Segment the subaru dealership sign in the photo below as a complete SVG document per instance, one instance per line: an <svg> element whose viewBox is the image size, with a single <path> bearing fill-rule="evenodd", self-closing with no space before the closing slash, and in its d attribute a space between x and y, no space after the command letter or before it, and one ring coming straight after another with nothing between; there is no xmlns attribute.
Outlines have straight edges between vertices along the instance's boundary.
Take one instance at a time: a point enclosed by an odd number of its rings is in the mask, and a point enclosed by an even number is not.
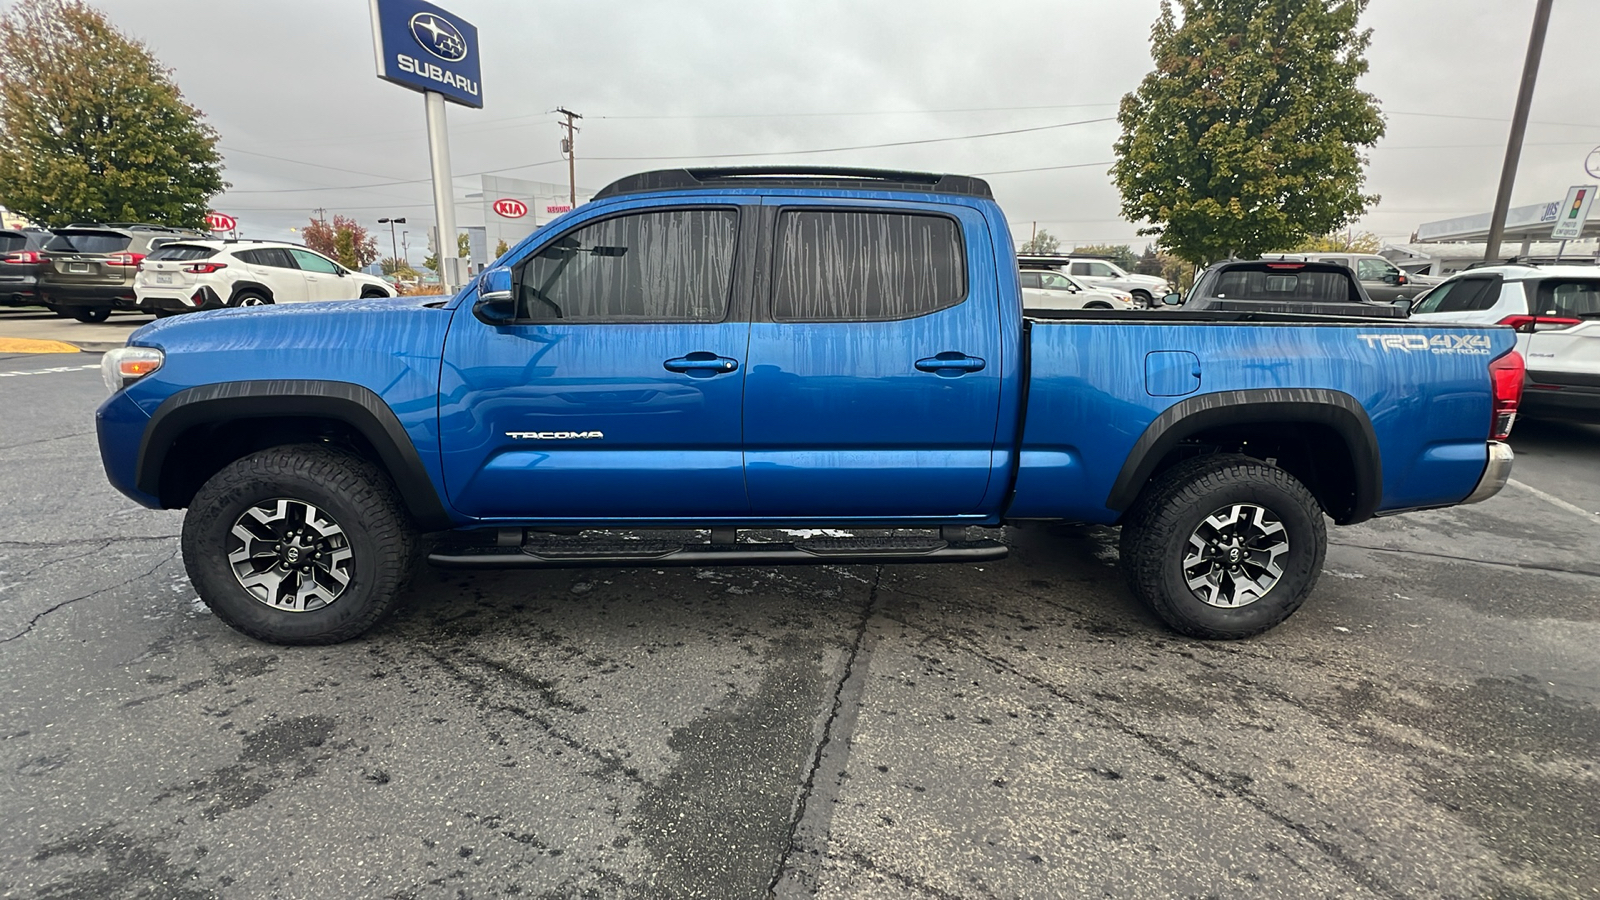
<svg viewBox="0 0 1600 900"><path fill-rule="evenodd" d="M379 77L417 91L436 92L453 102L476 108L483 106L477 29L469 23L424 0L370 0Z"/></svg>

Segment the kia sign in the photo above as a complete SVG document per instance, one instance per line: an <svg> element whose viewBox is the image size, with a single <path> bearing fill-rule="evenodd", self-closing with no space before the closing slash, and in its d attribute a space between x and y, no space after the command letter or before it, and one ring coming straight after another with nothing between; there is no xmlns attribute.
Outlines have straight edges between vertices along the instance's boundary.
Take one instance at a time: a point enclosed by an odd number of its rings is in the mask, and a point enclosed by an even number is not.
<svg viewBox="0 0 1600 900"><path fill-rule="evenodd" d="M237 220L233 217L213 211L207 214L205 220L210 229L215 232L224 232L237 230Z"/></svg>
<svg viewBox="0 0 1600 900"><path fill-rule="evenodd" d="M503 198L495 201L492 207L495 213L503 217L515 219L525 217L529 211L528 206L521 201L511 198Z"/></svg>
<svg viewBox="0 0 1600 900"><path fill-rule="evenodd" d="M414 90L437 92L453 102L476 108L482 108L477 29L464 20L424 0L370 0L378 77Z"/></svg>

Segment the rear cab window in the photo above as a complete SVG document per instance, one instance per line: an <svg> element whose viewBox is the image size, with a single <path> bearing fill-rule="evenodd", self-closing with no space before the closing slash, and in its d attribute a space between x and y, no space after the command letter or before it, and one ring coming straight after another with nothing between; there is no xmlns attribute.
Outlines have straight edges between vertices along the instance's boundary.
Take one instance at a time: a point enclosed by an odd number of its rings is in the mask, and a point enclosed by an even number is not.
<svg viewBox="0 0 1600 900"><path fill-rule="evenodd" d="M788 209L779 214L776 236L772 293L772 319L782 322L888 321L915 318L957 306L968 297L964 238L958 221L942 215L868 210Z"/></svg>
<svg viewBox="0 0 1600 900"><path fill-rule="evenodd" d="M1600 278L1592 279L1547 279L1540 282L1534 294L1535 308L1529 312L1535 315L1563 318L1600 318Z"/></svg>
<svg viewBox="0 0 1600 900"><path fill-rule="evenodd" d="M1348 269L1341 266L1334 270L1281 263L1260 263L1235 266L1210 272L1194 292L1198 295L1219 299L1270 302L1362 302Z"/></svg>

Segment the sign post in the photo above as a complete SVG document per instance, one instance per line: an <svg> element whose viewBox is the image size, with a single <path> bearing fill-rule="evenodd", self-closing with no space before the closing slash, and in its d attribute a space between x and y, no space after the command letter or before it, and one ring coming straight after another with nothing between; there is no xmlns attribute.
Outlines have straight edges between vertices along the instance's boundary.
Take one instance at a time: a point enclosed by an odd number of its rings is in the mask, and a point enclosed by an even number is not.
<svg viewBox="0 0 1600 900"><path fill-rule="evenodd" d="M439 237L436 252L441 281L446 291L455 291L463 284L456 252L455 206L445 109L446 100L473 108L482 108L481 71L476 27L424 0L370 0L378 77L424 94L435 211Z"/></svg>

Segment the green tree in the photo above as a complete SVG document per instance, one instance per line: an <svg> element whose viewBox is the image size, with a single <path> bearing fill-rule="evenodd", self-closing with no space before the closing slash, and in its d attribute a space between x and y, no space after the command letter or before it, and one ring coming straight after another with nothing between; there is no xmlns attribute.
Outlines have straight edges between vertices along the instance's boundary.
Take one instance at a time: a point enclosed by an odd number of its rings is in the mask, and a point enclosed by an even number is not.
<svg viewBox="0 0 1600 900"><path fill-rule="evenodd" d="M22 0L0 17L0 204L42 225L57 226L76 221L141 221L202 228L210 199L223 189L216 134L198 110L186 103L170 76L143 44L116 30L99 11L78 0Z"/></svg>
<svg viewBox="0 0 1600 900"><path fill-rule="evenodd" d="M1153 71L1121 103L1118 117L1122 129L1112 173L1122 195L1124 216L1151 223L1140 234L1158 235L1159 247L1195 264L1231 256L1252 256L1336 231L1361 214L1378 197L1363 194L1365 159L1360 152L1383 136L1385 127L1376 99L1355 86L1368 67L1364 54L1372 33L1356 29L1368 0L1164 0L1152 33Z"/></svg>
<svg viewBox="0 0 1600 900"><path fill-rule="evenodd" d="M1071 252L1073 256L1097 257L1110 260L1123 269L1131 272L1137 264L1138 258L1133 252L1129 245L1086 245L1073 248Z"/></svg>
<svg viewBox="0 0 1600 900"><path fill-rule="evenodd" d="M1041 229L1028 240L1017 248L1018 254L1031 255L1052 255L1058 253L1061 241L1046 230Z"/></svg>
<svg viewBox="0 0 1600 900"><path fill-rule="evenodd" d="M507 242L503 239L500 239L497 244L494 255L497 259L507 253L509 249Z"/></svg>

